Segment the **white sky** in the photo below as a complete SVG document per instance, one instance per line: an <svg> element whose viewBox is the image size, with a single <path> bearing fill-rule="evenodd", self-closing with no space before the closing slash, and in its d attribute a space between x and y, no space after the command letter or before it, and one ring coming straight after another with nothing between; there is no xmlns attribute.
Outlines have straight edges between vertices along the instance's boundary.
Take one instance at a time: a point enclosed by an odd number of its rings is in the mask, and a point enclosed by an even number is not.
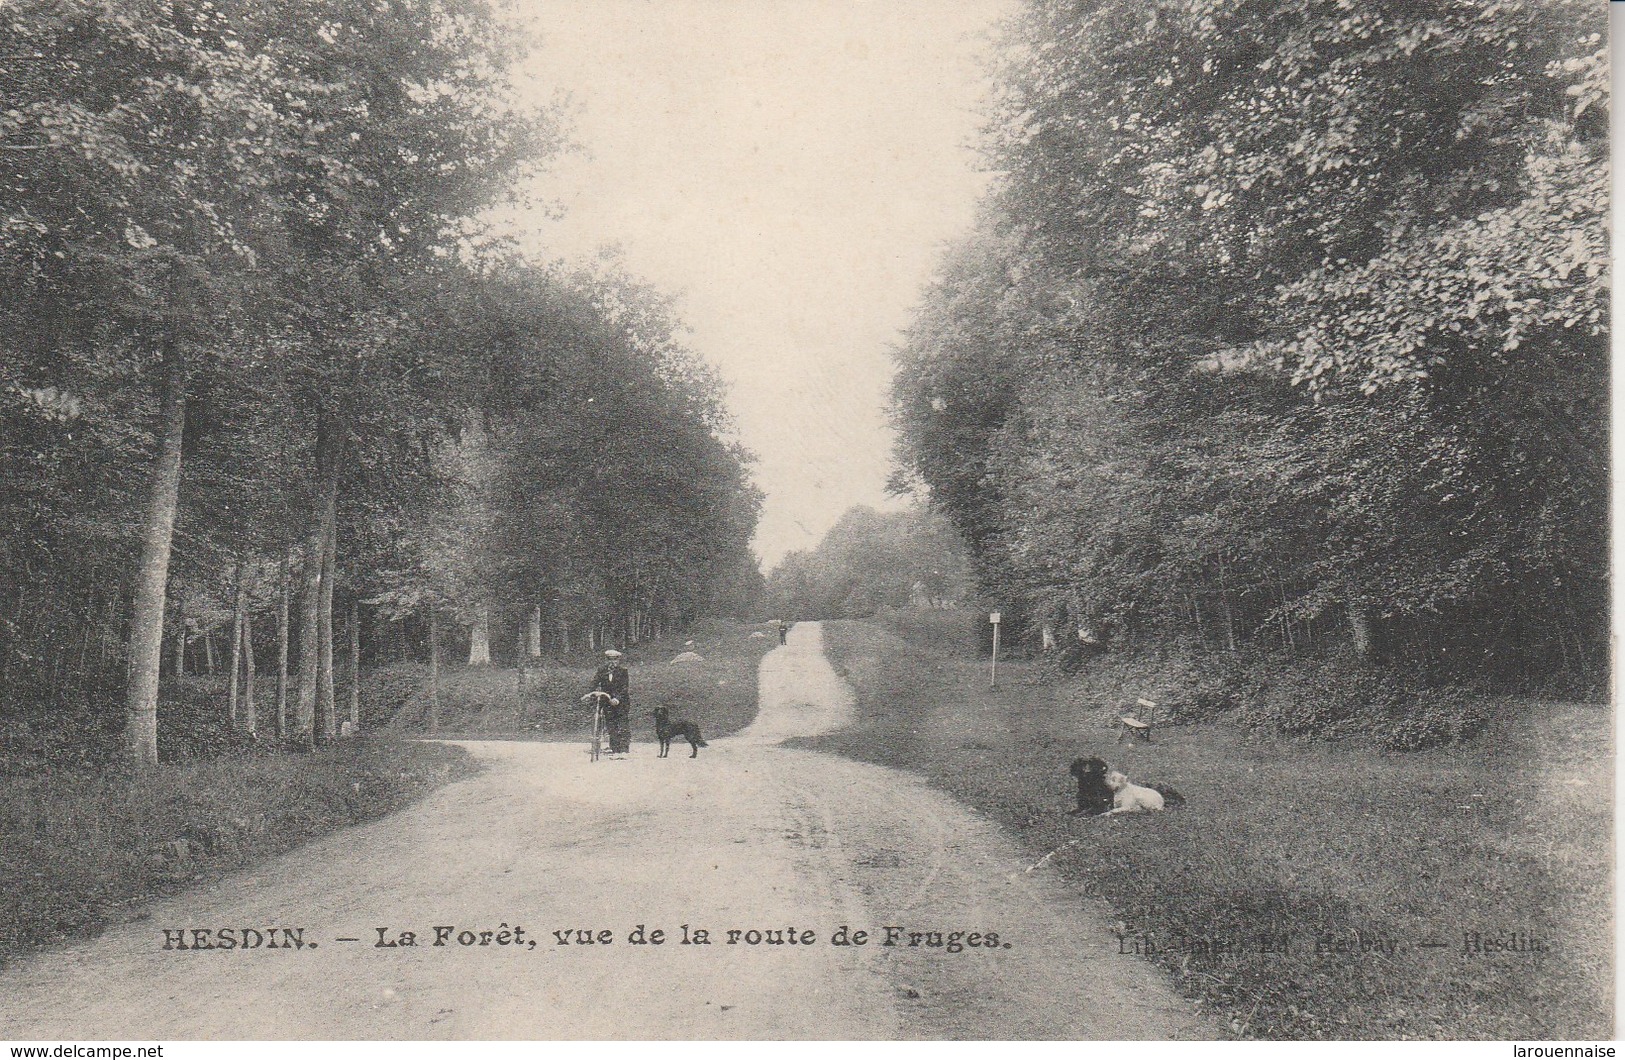
<svg viewBox="0 0 1625 1060"><path fill-rule="evenodd" d="M769 568L789 549L811 547L852 504L891 507L883 491L893 441L883 413L891 369L887 346L897 338L946 241L968 228L984 179L969 146L977 128L988 34L1009 0L517 0L543 38L527 64L527 88L541 94L567 91L580 152L557 165L539 190L565 210L559 221L536 215L523 222L549 256L588 258L604 245L620 245L630 272L677 296L696 349L723 372L743 442L760 456L755 478L768 497L754 547Z"/></svg>

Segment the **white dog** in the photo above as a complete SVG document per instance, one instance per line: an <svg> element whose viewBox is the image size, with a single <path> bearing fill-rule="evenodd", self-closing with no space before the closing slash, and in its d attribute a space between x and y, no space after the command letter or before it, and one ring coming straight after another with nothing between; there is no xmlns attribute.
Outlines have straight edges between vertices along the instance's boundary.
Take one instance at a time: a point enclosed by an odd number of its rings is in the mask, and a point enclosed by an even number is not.
<svg viewBox="0 0 1625 1060"><path fill-rule="evenodd" d="M1137 812L1159 811L1164 809L1165 803L1163 795L1153 788L1132 784L1125 775L1114 770L1107 773L1106 784L1114 793L1112 808L1103 815Z"/></svg>

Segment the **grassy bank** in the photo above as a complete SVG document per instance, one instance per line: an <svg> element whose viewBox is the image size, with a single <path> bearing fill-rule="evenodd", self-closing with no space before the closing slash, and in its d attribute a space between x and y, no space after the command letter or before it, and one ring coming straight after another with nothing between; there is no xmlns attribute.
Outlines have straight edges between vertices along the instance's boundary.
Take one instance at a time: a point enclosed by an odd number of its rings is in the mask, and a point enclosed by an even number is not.
<svg viewBox="0 0 1625 1060"><path fill-rule="evenodd" d="M706 621L688 631L643 642L627 650L633 706L631 721L634 741L654 741L652 711L658 704L698 723L707 738L735 733L755 719L758 669L761 656L778 645L776 633L767 626ZM443 666L442 672L439 734L486 738L587 739L591 715L588 707L580 702L602 660L584 653L566 661L549 660L523 674L512 668ZM367 698L381 714L374 721L412 732L426 731L427 709L427 667L396 667L375 675L373 691ZM698 660L673 661L685 652L700 656Z"/></svg>
<svg viewBox="0 0 1625 1060"><path fill-rule="evenodd" d="M1590 1038L1612 1036L1611 718L1595 705L1502 703L1479 738L1451 749L1392 755L1349 745L1259 739L1223 721L1160 729L1153 744L1118 745L1109 724L1125 704L1121 670L1092 690L1088 674L1058 682L1031 663L1001 664L999 689L990 691L985 659L950 655L861 622L826 622L826 651L857 689L861 722L854 729L810 742L817 748L918 772L1014 831L1036 860L1054 850L1053 865L1114 910L1124 949L1144 951L1170 970L1181 988L1240 1036L1279 1038ZM1166 814L1106 819L1072 818L1071 758L1099 754L1138 780L1171 782L1189 803ZM1472 932L1521 946L1538 939L1545 952L1466 954L1463 943ZM1265 936L1288 940L1282 952L1261 952Z"/></svg>
<svg viewBox="0 0 1625 1060"><path fill-rule="evenodd" d="M138 916L142 903L264 859L336 829L381 817L438 786L473 772L472 762L459 749L377 737L353 739L310 754L251 754L166 765L143 776L87 769L50 769L0 780L0 965L55 941L96 935L107 925Z"/></svg>

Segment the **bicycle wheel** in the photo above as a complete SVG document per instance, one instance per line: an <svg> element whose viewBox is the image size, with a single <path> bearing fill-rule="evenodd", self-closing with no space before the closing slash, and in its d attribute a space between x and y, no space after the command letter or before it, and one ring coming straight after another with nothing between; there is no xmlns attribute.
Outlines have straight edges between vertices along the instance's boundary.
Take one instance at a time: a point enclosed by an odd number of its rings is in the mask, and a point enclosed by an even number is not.
<svg viewBox="0 0 1625 1060"><path fill-rule="evenodd" d="M603 731L603 710L601 700L595 705L590 750L590 761L598 762L602 749Z"/></svg>

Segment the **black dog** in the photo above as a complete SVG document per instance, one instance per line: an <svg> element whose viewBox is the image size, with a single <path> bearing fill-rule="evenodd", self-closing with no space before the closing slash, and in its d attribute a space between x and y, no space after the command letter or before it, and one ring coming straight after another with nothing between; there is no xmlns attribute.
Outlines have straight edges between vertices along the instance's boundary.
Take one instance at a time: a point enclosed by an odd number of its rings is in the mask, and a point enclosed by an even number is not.
<svg viewBox="0 0 1625 1060"><path fill-rule="evenodd" d="M1114 793L1106 781L1108 767L1106 762L1098 758L1075 758L1070 767L1070 774L1077 779L1077 807L1071 814L1091 816L1103 814L1113 807Z"/></svg>
<svg viewBox="0 0 1625 1060"><path fill-rule="evenodd" d="M698 748L709 745L702 737L697 723L685 720L671 721L668 709L664 707L658 707L653 712L660 749L658 757L667 757L672 739L680 737L686 739L691 747L691 758L697 757Z"/></svg>

